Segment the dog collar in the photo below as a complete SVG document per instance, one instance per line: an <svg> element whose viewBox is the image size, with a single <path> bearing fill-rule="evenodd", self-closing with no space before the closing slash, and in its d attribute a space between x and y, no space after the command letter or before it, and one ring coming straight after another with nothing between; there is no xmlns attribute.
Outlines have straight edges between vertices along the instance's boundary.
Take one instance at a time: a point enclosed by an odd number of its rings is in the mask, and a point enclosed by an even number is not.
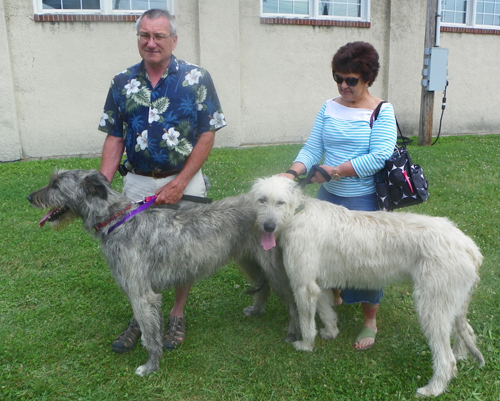
<svg viewBox="0 0 500 401"><path fill-rule="evenodd" d="M300 212L305 209L305 204L302 204L298 206L295 210L294 214L298 214Z"/></svg>
<svg viewBox="0 0 500 401"><path fill-rule="evenodd" d="M106 226L121 215L131 208L132 204L130 204L125 208L121 210L112 216L112 217L105 221L97 224L93 227L96 230L94 231L98 231L101 229Z"/></svg>

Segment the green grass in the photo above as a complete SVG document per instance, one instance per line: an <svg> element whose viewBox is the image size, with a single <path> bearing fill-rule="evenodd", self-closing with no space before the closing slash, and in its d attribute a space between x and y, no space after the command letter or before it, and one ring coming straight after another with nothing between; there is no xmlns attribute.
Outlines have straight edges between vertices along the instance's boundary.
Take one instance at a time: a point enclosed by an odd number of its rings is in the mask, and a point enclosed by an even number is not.
<svg viewBox="0 0 500 401"><path fill-rule="evenodd" d="M300 353L283 341L287 317L283 305L273 295L264 315L247 319L241 311L252 300L244 291L248 284L232 263L210 278L199 282L193 288L185 311L188 318L187 340L177 351L164 354L159 371L146 378L134 375L135 368L147 360L146 350L139 346L126 355L113 354L110 343L123 330L132 314L127 299L117 288L101 255L98 244L85 232L78 220L61 232L37 226L43 212L31 207L26 200L28 193L46 184L54 168L98 168L100 160L89 158L0 163L0 399L11 400L350 400L413 400L415 390L427 382L432 373L430 352L415 317L410 283L403 283L387 287L378 316L379 331L376 346L366 352L355 352L351 346L362 322L357 306L338 307L340 334L335 341L317 340L314 353ZM430 183L430 199L424 204L407 209L415 212L448 217L477 242L485 257L481 272L482 279L474 295L469 311L470 322L477 334L478 344L486 359L486 366L480 371L472 360L459 363L459 376L451 381L448 392L441 396L441 400L500 400L500 259L499 254L500 136L444 137L433 147L409 146L414 161L422 165ZM208 196L218 199L247 191L255 178L285 171L299 150L298 144L272 147L237 149L214 149L204 170L213 184ZM173 300L172 289L164 293L164 311L168 312ZM121 179L117 176L113 184L120 190ZM307 191L313 195L318 187L309 185Z"/></svg>

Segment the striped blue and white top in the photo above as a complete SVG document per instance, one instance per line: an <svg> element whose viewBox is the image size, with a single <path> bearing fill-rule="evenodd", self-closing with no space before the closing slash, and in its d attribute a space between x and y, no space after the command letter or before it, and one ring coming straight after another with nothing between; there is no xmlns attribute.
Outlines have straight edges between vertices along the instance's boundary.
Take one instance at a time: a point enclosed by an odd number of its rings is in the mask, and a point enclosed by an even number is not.
<svg viewBox="0 0 500 401"><path fill-rule="evenodd" d="M375 192L375 174L383 168L385 162L393 153L397 137L396 123L393 106L389 103L384 103L376 120L371 130L370 120L373 110L347 107L341 105L331 99L326 101L318 114L309 138L299 153L295 161L303 163L308 171L314 164L318 164L324 155L324 165L337 166L350 160L357 175L356 177L343 177L338 181L331 181L323 184L326 190L338 196L349 197L367 195Z"/></svg>

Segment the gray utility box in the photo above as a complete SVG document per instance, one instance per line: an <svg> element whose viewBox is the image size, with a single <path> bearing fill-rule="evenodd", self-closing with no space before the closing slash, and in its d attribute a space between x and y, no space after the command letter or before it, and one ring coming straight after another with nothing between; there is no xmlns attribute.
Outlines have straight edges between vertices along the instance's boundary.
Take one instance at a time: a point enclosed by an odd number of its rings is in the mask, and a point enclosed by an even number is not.
<svg viewBox="0 0 500 401"><path fill-rule="evenodd" d="M426 48L424 54L424 67L422 71L422 86L428 91L444 91L446 87L448 70L447 69L448 49L436 47L432 47L430 48Z"/></svg>

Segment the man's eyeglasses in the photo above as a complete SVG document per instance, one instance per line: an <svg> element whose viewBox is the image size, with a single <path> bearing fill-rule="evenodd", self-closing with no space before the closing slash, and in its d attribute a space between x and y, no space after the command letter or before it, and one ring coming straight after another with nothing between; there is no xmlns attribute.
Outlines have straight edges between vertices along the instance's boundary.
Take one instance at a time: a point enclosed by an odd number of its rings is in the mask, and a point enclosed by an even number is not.
<svg viewBox="0 0 500 401"><path fill-rule="evenodd" d="M172 35L154 34L152 36L146 33L140 33L136 35L138 36L137 37L140 42L144 44L149 42L152 37L154 39L153 40L156 44L160 44L165 42L168 38L172 36Z"/></svg>
<svg viewBox="0 0 500 401"><path fill-rule="evenodd" d="M344 78L339 75L335 73L334 72L333 77L334 81L338 84L340 85L341 84L345 81L348 86L353 87L357 85L360 79L361 78L356 78L352 77Z"/></svg>

